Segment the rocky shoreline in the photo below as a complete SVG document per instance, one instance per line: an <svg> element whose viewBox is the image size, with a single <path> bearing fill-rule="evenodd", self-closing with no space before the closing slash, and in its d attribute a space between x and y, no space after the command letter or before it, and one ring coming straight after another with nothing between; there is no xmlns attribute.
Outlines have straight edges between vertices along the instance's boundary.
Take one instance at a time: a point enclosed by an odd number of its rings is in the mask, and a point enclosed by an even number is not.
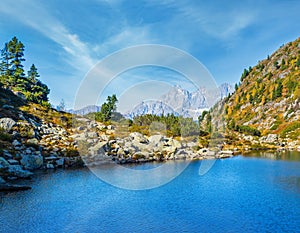
<svg viewBox="0 0 300 233"><path fill-rule="evenodd" d="M59 125L54 124L23 117L24 120L16 122L11 118L0 118L0 126L10 140L1 151L0 158L0 191L11 191L26 190L30 188L26 186L16 186L9 183L10 181L18 179L30 179L33 175L35 170L40 169L51 169L90 166L96 166L105 162L114 162L119 164L132 163L142 163L154 161L181 160L192 160L215 159L230 158L242 148L222 149L218 147L207 148L199 147L198 141L184 141L158 134L147 136L137 132L128 133L127 136L119 137L118 129L112 125L107 125L81 117L74 118L74 125L70 128L65 128ZM279 139L274 136L268 136L259 140L269 140L268 142L276 145L274 142ZM277 149L284 148L291 149L280 144ZM296 143L293 149L300 149ZM255 141L254 137L249 139Z"/></svg>

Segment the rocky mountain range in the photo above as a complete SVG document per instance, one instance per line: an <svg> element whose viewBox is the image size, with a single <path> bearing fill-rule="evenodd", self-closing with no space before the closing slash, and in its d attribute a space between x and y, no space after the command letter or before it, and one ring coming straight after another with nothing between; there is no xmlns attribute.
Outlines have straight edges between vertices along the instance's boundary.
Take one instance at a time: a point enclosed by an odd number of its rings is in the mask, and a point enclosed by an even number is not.
<svg viewBox="0 0 300 233"><path fill-rule="evenodd" d="M180 115L186 117L191 117L196 120L203 110L207 110L211 107L208 102L208 98L212 98L211 94L207 93L206 88L200 88L193 92L187 90L178 85L176 85L170 89L167 93L163 94L158 100L145 101L141 103L134 107L134 109L126 113L125 117L132 119L135 115L136 116L147 114L160 115L163 113L165 114L172 113L175 115ZM233 92L233 87L227 83L223 83L219 88L220 92L216 93L216 101L227 96Z"/></svg>
<svg viewBox="0 0 300 233"><path fill-rule="evenodd" d="M173 114L176 116L181 115L185 117L191 117L197 119L201 114L203 110L207 110L212 106L209 106L207 99L209 98L208 94L205 88L200 88L193 92L187 90L178 85L174 85L168 92L164 94L157 100L148 100L144 101L137 105L130 111L123 113L124 117L132 119L136 116L148 114L156 115L169 114ZM215 93L217 97L216 96L216 101L226 97L234 92L233 86L227 83L224 83L219 86L219 93ZM83 116L89 113L94 112L99 112L102 106L90 105L81 109L75 110L71 109L66 112Z"/></svg>

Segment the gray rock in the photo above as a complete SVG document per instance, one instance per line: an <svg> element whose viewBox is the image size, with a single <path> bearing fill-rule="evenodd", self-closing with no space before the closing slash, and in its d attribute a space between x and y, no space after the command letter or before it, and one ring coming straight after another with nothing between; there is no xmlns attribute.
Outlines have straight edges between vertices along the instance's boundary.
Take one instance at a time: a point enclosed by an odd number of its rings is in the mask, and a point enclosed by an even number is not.
<svg viewBox="0 0 300 233"><path fill-rule="evenodd" d="M1 128L8 132L12 129L12 127L16 125L16 123L13 119L9 118L1 118L0 121L0 128Z"/></svg>
<svg viewBox="0 0 300 233"><path fill-rule="evenodd" d="M107 150L108 152L108 142L106 141L101 141L103 142L99 142L94 146L89 148L89 152L94 155L98 154L102 154L106 152Z"/></svg>
<svg viewBox="0 0 300 233"><path fill-rule="evenodd" d="M0 157L0 169L6 168L9 167L10 164L9 164L7 160L6 160L2 157Z"/></svg>
<svg viewBox="0 0 300 233"><path fill-rule="evenodd" d="M117 155L120 156L121 156L125 154L125 153L124 149L120 148L119 150L118 148Z"/></svg>
<svg viewBox="0 0 300 233"><path fill-rule="evenodd" d="M19 165L19 161L12 159L8 159L10 160L7 160L10 165Z"/></svg>
<svg viewBox="0 0 300 233"><path fill-rule="evenodd" d="M108 135L103 134L99 136L100 139L104 141L108 141L109 139Z"/></svg>
<svg viewBox="0 0 300 233"><path fill-rule="evenodd" d="M151 135L148 139L150 143L154 145L158 145L158 144L163 142L164 140L164 136L159 134L157 135Z"/></svg>
<svg viewBox="0 0 300 233"><path fill-rule="evenodd" d="M7 150L3 150L3 157L7 159L12 159L13 157Z"/></svg>
<svg viewBox="0 0 300 233"><path fill-rule="evenodd" d="M76 130L81 131L85 129L85 127L84 126L80 126L76 128L78 129Z"/></svg>
<svg viewBox="0 0 300 233"><path fill-rule="evenodd" d="M31 138L33 139L29 139L28 138L27 143L38 145L39 143L39 141L35 138Z"/></svg>
<svg viewBox="0 0 300 233"><path fill-rule="evenodd" d="M26 152L24 153L31 154L31 152L32 152L30 148L28 148L24 151Z"/></svg>
<svg viewBox="0 0 300 233"><path fill-rule="evenodd" d="M147 138L143 135L142 134L137 132L132 132L134 133L130 133L129 137L130 137L134 140L140 143L147 143L149 142Z"/></svg>
<svg viewBox="0 0 300 233"><path fill-rule="evenodd" d="M17 140L15 139L12 143L13 146L16 147L20 146L22 144Z"/></svg>
<svg viewBox="0 0 300 233"><path fill-rule="evenodd" d="M27 155L22 155L21 164L26 168L24 169L34 170L40 168L43 164L43 157L40 155L28 154L30 155L25 154Z"/></svg>
<svg viewBox="0 0 300 233"><path fill-rule="evenodd" d="M98 136L99 135L95 132L89 132L88 134L87 132L87 137L90 138L97 138Z"/></svg>
<svg viewBox="0 0 300 233"><path fill-rule="evenodd" d="M269 134L266 136L264 136L260 138L260 141L263 142L270 143L274 143L278 141L278 135L276 134Z"/></svg>
<svg viewBox="0 0 300 233"><path fill-rule="evenodd" d="M14 176L21 178L27 178L33 175L34 174L30 172L26 170L25 170L19 165L10 165L8 168L8 173L9 173Z"/></svg>
<svg viewBox="0 0 300 233"><path fill-rule="evenodd" d="M233 151L229 150L223 150L221 151L217 154L226 155L233 155Z"/></svg>
<svg viewBox="0 0 300 233"><path fill-rule="evenodd" d="M58 159L56 155L55 157L52 153L50 156L46 157L45 156L45 161L54 161L59 159L59 157Z"/></svg>
<svg viewBox="0 0 300 233"><path fill-rule="evenodd" d="M277 141L278 139L278 135L276 134L268 134L268 135L266 139L267 142L273 143Z"/></svg>
<svg viewBox="0 0 300 233"><path fill-rule="evenodd" d="M54 169L55 168L53 164L48 163L46 166L47 169Z"/></svg>
<svg viewBox="0 0 300 233"><path fill-rule="evenodd" d="M149 159L149 153L144 151L140 151L142 152L137 152L131 157L134 159L139 159L140 161L141 158L145 159Z"/></svg>
<svg viewBox="0 0 300 233"><path fill-rule="evenodd" d="M179 150L176 152L174 157L176 158L174 159L185 159L187 157L188 153L183 149Z"/></svg>
<svg viewBox="0 0 300 233"><path fill-rule="evenodd" d="M65 162L64 158L59 158L61 159L56 160L56 165L59 166L63 166L64 164L64 160Z"/></svg>

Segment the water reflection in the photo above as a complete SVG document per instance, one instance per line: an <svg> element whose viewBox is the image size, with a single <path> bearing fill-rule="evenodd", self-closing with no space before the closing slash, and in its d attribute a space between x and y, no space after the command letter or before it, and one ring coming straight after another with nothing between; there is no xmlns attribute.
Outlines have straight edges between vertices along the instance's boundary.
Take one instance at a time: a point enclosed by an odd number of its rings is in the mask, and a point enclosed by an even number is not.
<svg viewBox="0 0 300 233"><path fill-rule="evenodd" d="M244 158L245 157L252 157L265 158L274 160L278 160L295 161L300 161L300 152L298 151L250 151L243 153Z"/></svg>

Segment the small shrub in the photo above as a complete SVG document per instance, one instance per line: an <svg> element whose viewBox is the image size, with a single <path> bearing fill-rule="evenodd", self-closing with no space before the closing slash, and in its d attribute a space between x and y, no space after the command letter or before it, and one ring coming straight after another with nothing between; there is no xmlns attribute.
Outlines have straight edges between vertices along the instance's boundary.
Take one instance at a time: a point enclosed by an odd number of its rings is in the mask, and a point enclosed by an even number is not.
<svg viewBox="0 0 300 233"><path fill-rule="evenodd" d="M4 129L0 128L0 140L5 141L11 142L13 138L12 135L11 135L3 130Z"/></svg>

